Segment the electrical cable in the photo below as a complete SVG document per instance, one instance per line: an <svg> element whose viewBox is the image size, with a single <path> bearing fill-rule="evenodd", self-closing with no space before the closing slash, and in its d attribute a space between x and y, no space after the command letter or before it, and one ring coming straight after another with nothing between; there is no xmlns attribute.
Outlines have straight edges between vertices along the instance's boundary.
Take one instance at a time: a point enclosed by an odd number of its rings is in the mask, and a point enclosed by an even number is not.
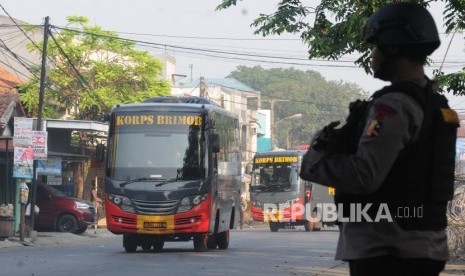
<svg viewBox="0 0 465 276"><path fill-rule="evenodd" d="M53 34L50 32L49 34L52 39L62 55L64 56L71 68L78 78L78 82L82 87L82 88L86 89L87 82L82 75L77 69L71 61L67 54L64 51L60 45L56 40Z"/></svg>
<svg viewBox="0 0 465 276"><path fill-rule="evenodd" d="M349 62L356 62L354 61L329 60L315 59L310 60L307 58L300 58L276 56L266 54L266 55L256 53L223 51L218 50L197 48L174 45L144 41L133 39L123 38L115 36L111 36L86 32L70 28L54 26L54 28L92 35L111 38L134 43L138 45L167 51L165 50L168 48L172 48L178 50L185 50L192 51L189 53L195 53L202 52L204 56L210 56L218 58L252 61L266 63L274 63L290 65L315 66L330 67L355 68L360 68L359 66L353 65L338 65L324 64L326 65L318 64L310 64L307 62L330 62L334 63ZM241 58L242 57L232 57L216 56L219 54L237 56L242 56L260 58L264 58L284 60L306 61L306 63L272 61ZM210 53L208 55L204 53ZM218 54L213 56L212 54Z"/></svg>

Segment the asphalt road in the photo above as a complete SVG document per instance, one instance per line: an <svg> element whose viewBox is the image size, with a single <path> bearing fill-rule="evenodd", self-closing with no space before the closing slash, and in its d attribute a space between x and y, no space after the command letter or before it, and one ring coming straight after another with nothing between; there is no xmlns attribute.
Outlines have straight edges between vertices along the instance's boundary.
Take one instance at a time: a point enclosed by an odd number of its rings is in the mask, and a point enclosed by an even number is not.
<svg viewBox="0 0 465 276"><path fill-rule="evenodd" d="M92 229L82 237L69 236L69 240L37 246L17 247L0 249L0 275L34 276L45 275L50 276L57 275L78 276L87 275L112 276L123 275L238 275L348 275L346 264L334 260L334 254L338 233L335 229L326 230L319 232L305 232L302 227L295 229L286 229L273 233L267 228L262 227L231 231L230 239L230 248L226 250L211 250L207 252L194 252L192 242L168 242L161 253L138 251L134 253L125 253L122 243L122 237L114 235L101 228L95 236ZM46 238L39 234L39 241Z"/></svg>

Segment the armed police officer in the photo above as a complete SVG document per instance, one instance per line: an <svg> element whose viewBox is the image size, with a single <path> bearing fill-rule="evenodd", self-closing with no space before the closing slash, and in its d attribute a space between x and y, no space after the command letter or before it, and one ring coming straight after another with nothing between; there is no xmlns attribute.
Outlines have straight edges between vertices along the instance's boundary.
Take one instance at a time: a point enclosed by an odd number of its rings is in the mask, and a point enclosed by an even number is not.
<svg viewBox="0 0 465 276"><path fill-rule="evenodd" d="M392 83L374 93L368 101L358 101L351 104L350 113L344 126L337 128L335 122L324 128L316 137L302 164L301 175L304 179L335 188L338 214L346 219L341 223L336 258L349 261L351 275L438 275L444 268L448 255L446 230L446 207L453 194L456 130L459 124L457 114L448 107L446 98L436 92L436 84L425 76L424 67L427 58L440 44L437 28L430 13L418 4L404 2L392 4L380 9L371 16L366 24L363 35L365 41L372 44L371 65L374 77Z"/></svg>

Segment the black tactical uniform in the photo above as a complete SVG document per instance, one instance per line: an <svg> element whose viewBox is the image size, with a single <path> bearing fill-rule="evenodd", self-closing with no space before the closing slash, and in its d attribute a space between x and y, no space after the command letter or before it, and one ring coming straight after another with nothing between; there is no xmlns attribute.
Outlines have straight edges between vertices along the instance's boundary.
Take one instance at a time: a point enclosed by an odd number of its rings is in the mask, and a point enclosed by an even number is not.
<svg viewBox="0 0 465 276"><path fill-rule="evenodd" d="M336 259L359 261L351 263L351 275L370 275L365 272L380 264L377 275L393 275L381 270L399 271L399 275L437 275L448 258L446 227L446 205L453 193L456 129L458 125L457 113L448 108L446 99L435 91L434 84L427 77L392 81L385 64L374 76L389 81L393 84L374 93L370 101L356 103L352 108L346 124L339 129L328 126L316 137L302 164L301 176L305 179L336 188L336 202L343 216L351 221L341 223ZM396 58L400 51L403 56L428 56L439 46L439 38L432 16L421 6L411 3L397 3L381 9L370 18L365 28L364 36L367 41L375 44L386 57ZM404 258L412 261L403 264ZM360 216L360 209L367 210Z"/></svg>

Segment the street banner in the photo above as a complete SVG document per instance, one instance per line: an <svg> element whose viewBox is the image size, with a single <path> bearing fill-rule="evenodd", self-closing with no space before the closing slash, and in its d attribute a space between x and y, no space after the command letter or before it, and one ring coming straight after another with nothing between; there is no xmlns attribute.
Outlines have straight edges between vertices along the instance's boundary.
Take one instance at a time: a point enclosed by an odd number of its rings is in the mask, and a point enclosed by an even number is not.
<svg viewBox="0 0 465 276"><path fill-rule="evenodd" d="M33 163L34 149L31 147L26 148L22 147L15 147L14 150L13 178L19 178L32 179L33 177Z"/></svg>
<svg viewBox="0 0 465 276"><path fill-rule="evenodd" d="M14 117L14 128L13 145L16 147L27 147L32 146L32 134L33 120L32 118L18 117Z"/></svg>
<svg viewBox="0 0 465 276"><path fill-rule="evenodd" d="M47 131L32 131L32 143L34 150L34 160L43 160L47 159Z"/></svg>
<svg viewBox="0 0 465 276"><path fill-rule="evenodd" d="M61 176L62 169L61 160L62 159L56 158L52 159L42 160L38 160L37 165L37 173L38 175L57 176Z"/></svg>

